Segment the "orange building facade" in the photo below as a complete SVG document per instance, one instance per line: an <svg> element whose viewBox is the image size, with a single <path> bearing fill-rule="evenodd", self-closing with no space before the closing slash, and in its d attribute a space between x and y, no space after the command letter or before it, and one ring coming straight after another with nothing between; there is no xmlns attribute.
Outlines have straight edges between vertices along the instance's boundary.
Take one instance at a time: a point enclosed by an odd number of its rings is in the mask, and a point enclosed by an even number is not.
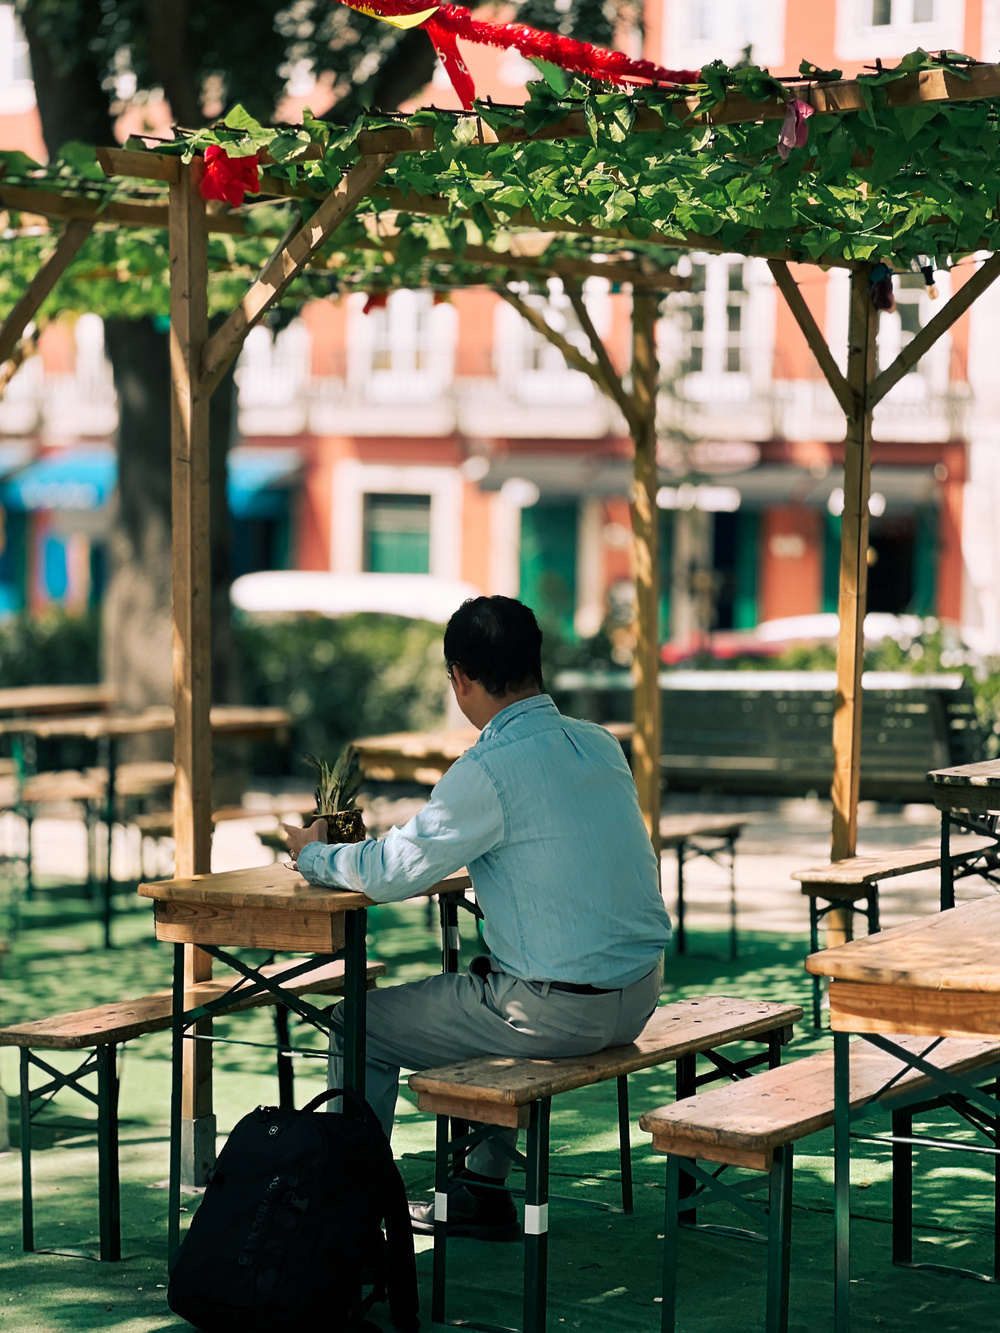
<svg viewBox="0 0 1000 1333"><path fill-rule="evenodd" d="M344 574L407 572L461 581L484 592L521 595L566 635L587 635L628 612L630 443L615 409L492 293L468 290L442 302L428 291L394 293L386 307L365 314L361 295L316 303L274 338L266 328L252 332L239 365L239 435L230 470L234 573L281 567ZM665 298L659 334L663 384L660 405L662 639L683 642L713 629L749 630L762 621L836 610L844 421L763 261L693 254L682 262L693 290ZM984 498L994 483L988 346L1000 318L985 302L880 403L876 414L869 570L871 610L936 616L968 626L985 647L1000 635L994 559L992 522ZM794 72L802 58L853 75L878 56L887 61L915 47L957 49L994 60L1000 50L1000 4L993 0L838 0L817 6L714 0L652 0L645 11L647 55L675 68L749 57L779 73ZM50 329L0 405L0 471L10 461L9 520L25 523L24 596L34 606L54 598L78 605L99 574L70 548L77 533L100 545L100 515L30 507L18 470L47 457L113 448L114 400L93 320ZM10 4L0 3L0 143L41 153L29 82ZM847 275L801 266L795 275L836 356L846 356ZM896 314L881 316L880 357L885 364L936 310L922 274L898 275ZM592 317L622 369L629 360L629 301L593 279L585 292ZM480 94L515 101L531 68L518 57L477 50L470 61ZM558 328L584 345L569 304L555 285L541 305ZM47 584L52 541L65 539L65 571ZM943 300L970 271L961 267L934 275ZM437 78L429 94L437 106L455 104L447 82ZM0 558L0 585L19 576L9 552Z"/></svg>

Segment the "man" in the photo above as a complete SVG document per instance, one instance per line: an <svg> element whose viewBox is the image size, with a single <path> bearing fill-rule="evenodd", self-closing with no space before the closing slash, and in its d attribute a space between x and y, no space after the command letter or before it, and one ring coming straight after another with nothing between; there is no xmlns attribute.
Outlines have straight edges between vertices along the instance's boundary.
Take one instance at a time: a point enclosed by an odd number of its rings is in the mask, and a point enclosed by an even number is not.
<svg viewBox="0 0 1000 1333"><path fill-rule="evenodd" d="M617 742L600 726L563 717L542 688L540 629L531 611L518 601L500 596L470 599L450 618L443 643L449 680L464 717L482 730L478 741L443 777L412 821L381 839L327 847L310 831L285 826L299 870L311 883L357 890L382 903L407 898L467 865L483 915L483 936L491 957L477 958L467 974L446 974L369 993L367 1013L366 1092L387 1133L391 1131L400 1067L416 1071L486 1054L547 1058L581 1055L634 1040L657 1005L662 955L671 927L660 896L655 856L640 814L634 782ZM465 1172L453 1182L448 1204L448 1233L497 1240L517 1239L519 1232L513 1197L502 1187L512 1163L493 1139L473 1149ZM342 1080L342 1029L331 1034L331 1083ZM411 1205L416 1229L431 1230L433 1204ZM513 1145L517 1131L497 1131Z"/></svg>

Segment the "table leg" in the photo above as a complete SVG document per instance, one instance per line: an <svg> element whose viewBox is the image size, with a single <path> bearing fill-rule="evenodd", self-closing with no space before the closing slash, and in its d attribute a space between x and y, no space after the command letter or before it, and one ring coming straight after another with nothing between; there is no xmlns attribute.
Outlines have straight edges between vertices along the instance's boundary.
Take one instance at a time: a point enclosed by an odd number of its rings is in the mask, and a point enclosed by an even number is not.
<svg viewBox="0 0 1000 1333"><path fill-rule="evenodd" d="M684 955L686 946L685 933L684 873L685 843L682 839L677 846L677 916L676 929L677 951L678 955Z"/></svg>
<svg viewBox="0 0 1000 1333"><path fill-rule="evenodd" d="M849 1034L842 1032L834 1032L834 1078L835 1112L834 1129L835 1181L834 1220L835 1226L834 1289L834 1313L835 1333L849 1333L850 1325L850 1054Z"/></svg>
<svg viewBox="0 0 1000 1333"><path fill-rule="evenodd" d="M946 810L941 811L941 856L940 873L941 877L940 906L942 911L955 907L954 884L954 876L950 853L950 813Z"/></svg>
<svg viewBox="0 0 1000 1333"><path fill-rule="evenodd" d="M367 958L366 953L367 914L364 908L345 912L345 973L344 1086L364 1098L365 1092Z"/></svg>
<svg viewBox="0 0 1000 1333"><path fill-rule="evenodd" d="M176 944L174 948L174 964L172 998L172 1021L170 1151L168 1200L168 1269L172 1266L180 1244L179 1223L181 1172L181 1153L183 1074L185 993L184 988L184 944Z"/></svg>
<svg viewBox="0 0 1000 1333"><path fill-rule="evenodd" d="M116 795L116 778L117 744L114 737L106 737L106 755L105 753L107 778L105 806L105 821L107 832L107 852L103 890L103 923L105 948L112 948L111 927L113 908L112 894L113 890L112 877L112 840Z"/></svg>

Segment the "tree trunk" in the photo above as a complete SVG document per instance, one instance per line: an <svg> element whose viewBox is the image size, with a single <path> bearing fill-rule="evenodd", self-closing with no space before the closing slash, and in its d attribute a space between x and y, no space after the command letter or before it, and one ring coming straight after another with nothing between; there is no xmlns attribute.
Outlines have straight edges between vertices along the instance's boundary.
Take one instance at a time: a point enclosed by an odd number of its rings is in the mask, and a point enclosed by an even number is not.
<svg viewBox="0 0 1000 1333"><path fill-rule="evenodd" d="M121 705L131 711L172 701L170 392L168 335L157 330L152 319L107 322L106 343L113 369L119 407L118 451L119 461L118 499L110 553L110 574L105 601L102 633L103 677L117 688ZM211 458L213 622L213 700L228 703L238 699L239 675L228 600L229 576L228 513L226 499L226 457L233 426L233 380L230 372L214 393L211 410ZM157 737L132 752L154 757L157 742L169 748L169 738Z"/></svg>

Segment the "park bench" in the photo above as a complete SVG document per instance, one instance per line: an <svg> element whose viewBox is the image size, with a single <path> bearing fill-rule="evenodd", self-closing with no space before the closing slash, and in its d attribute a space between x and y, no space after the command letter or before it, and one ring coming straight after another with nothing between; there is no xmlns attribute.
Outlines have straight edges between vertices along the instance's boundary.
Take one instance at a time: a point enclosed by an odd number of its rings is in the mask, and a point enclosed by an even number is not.
<svg viewBox="0 0 1000 1333"><path fill-rule="evenodd" d="M704 856L727 868L729 873L729 959L735 962L738 947L737 934L735 866L736 842L748 820L720 814L680 814L663 816L660 822L661 849L675 848L677 858L677 904L674 936L678 954L686 953L684 866L689 860Z"/></svg>
<svg viewBox="0 0 1000 1333"><path fill-rule="evenodd" d="M119 1260L121 1255L118 1159L118 1098L117 1047L142 1035L170 1029L172 1021L172 994L169 990L0 1029L0 1046L20 1047L20 1122L22 1173L22 1240L24 1252L35 1251L31 1170L32 1102L69 1087L97 1106L99 1230L101 1260ZM287 1009L269 990L241 995L239 988L214 980L196 983L186 991L188 1005L233 997L221 1012L225 1015L274 1004L278 1061L279 1104L292 1105L292 1062ZM293 995L344 993L344 963L340 959L323 962L309 972L282 982L283 974L301 968L301 962L269 964L260 971ZM70 1073L62 1072L34 1053L38 1051L89 1051L83 1063ZM368 962L367 977L370 988L386 970L382 963ZM32 1067L49 1075L49 1081L36 1088L29 1087ZM98 1090L83 1086L82 1080L95 1073Z"/></svg>
<svg viewBox="0 0 1000 1333"><path fill-rule="evenodd" d="M639 1126L652 1135L652 1148L667 1155L662 1308L662 1333L672 1333L675 1327L678 1230L696 1207L723 1200L737 1207L765 1229L767 1234L743 1233L748 1238L767 1242L766 1333L783 1333L787 1330L792 1187L793 1143L832 1125L834 1118L834 1052L826 1051L765 1071L737 1084L716 1088L641 1115ZM877 1100L893 1111L893 1135L911 1139L910 1123L918 1102L924 1109L941 1104L945 1098L928 1098L929 1077L905 1066L901 1060L860 1042L853 1046L850 1063L850 1100L852 1109ZM1000 1044L994 1040L947 1039L932 1047L930 1037L899 1037L892 1040L909 1051L923 1052L925 1061L953 1073L981 1071L983 1083L996 1079ZM912 1142L893 1144L893 1255L895 1262L908 1263L912 1254ZM768 1205L753 1202L745 1196L761 1189L759 1175L731 1185L697 1165L699 1160L767 1175ZM684 1175L696 1188L683 1191Z"/></svg>
<svg viewBox="0 0 1000 1333"><path fill-rule="evenodd" d="M474 1145L490 1135L492 1126L527 1129L526 1152L515 1157L526 1169L525 1212L524 1333L541 1333L545 1320L548 1216L548 1134L551 1099L560 1094L616 1080L623 1211L632 1212L632 1195L628 1074L655 1066L675 1063L677 1097L689 1096L705 1082L721 1078L745 1078L761 1063L778 1066L782 1047L802 1013L800 1007L711 995L659 1006L634 1043L581 1057L547 1060L485 1056L412 1074L408 1084L417 1095L417 1107L436 1116L434 1260L433 1264L432 1321L445 1322L446 1218L450 1159L461 1161ZM738 1042L765 1043L768 1050L737 1061L722 1054L719 1048ZM698 1076L695 1063L699 1055L707 1057L714 1069Z"/></svg>
<svg viewBox="0 0 1000 1333"><path fill-rule="evenodd" d="M819 951L819 922L834 911L843 914L843 937L827 941L829 946L853 938L854 912L865 911L869 935L879 932L879 886L884 880L919 871L940 868L940 843L926 842L911 848L891 848L871 854L849 858L793 873L792 878L800 882L802 894L808 898L810 914L810 954ZM951 857L953 879L979 873L984 857L996 852L997 842L992 837L966 839ZM822 977L813 974L813 1025L817 1030L821 1025Z"/></svg>
<svg viewBox="0 0 1000 1333"><path fill-rule="evenodd" d="M829 792L833 763L832 727L836 693L836 673L799 671L712 671L668 671L660 674L662 713L662 773L668 788L676 790L794 796ZM984 757L982 734L970 685L958 673L929 676L867 672L863 678L860 798L896 802L928 802L932 798L925 777L931 769L974 762ZM565 672L556 675L554 695L565 712L602 721L627 718L631 711L631 680L628 673Z"/></svg>

